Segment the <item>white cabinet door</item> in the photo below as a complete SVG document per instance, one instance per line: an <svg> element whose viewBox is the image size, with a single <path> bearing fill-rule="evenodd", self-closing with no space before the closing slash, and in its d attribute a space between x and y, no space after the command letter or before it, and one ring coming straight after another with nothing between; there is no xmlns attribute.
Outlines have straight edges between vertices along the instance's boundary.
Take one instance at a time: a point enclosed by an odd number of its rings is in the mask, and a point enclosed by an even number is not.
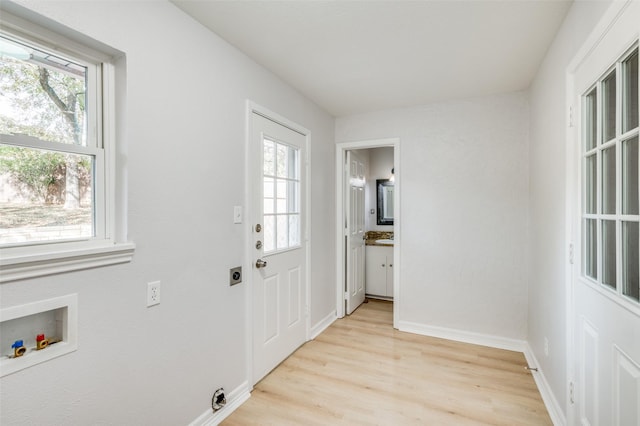
<svg viewBox="0 0 640 426"><path fill-rule="evenodd" d="M370 295L389 297L393 297L393 270L391 266L393 259L393 247L370 246L366 246L366 293Z"/></svg>
<svg viewBox="0 0 640 426"><path fill-rule="evenodd" d="M386 258L387 263L386 276L386 297L393 297L393 288L394 282L393 275L394 277L393 264L393 258L394 260L393 252L393 248L385 248L388 252Z"/></svg>

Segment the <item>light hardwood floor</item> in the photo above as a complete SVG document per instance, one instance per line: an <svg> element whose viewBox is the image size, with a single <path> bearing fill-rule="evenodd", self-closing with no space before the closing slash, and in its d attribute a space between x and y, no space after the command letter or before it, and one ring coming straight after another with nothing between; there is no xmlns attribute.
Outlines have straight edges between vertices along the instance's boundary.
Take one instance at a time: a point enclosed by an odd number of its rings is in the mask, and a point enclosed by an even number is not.
<svg viewBox="0 0 640 426"><path fill-rule="evenodd" d="M526 362L522 353L507 351L400 332L392 328L392 303L372 300L348 317L338 320L313 341L304 345L255 386L251 398L225 420L222 425L479 425L548 425L552 424L531 374L524 370Z"/></svg>

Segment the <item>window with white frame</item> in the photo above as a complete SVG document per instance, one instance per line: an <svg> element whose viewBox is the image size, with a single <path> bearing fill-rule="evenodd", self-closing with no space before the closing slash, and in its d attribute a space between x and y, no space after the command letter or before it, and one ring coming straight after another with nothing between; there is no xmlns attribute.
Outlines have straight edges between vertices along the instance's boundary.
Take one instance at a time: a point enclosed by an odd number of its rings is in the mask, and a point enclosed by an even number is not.
<svg viewBox="0 0 640 426"><path fill-rule="evenodd" d="M264 237L264 253L268 254L283 250L299 247L301 243L300 198L300 154L299 149L265 137L263 141L263 209Z"/></svg>
<svg viewBox="0 0 640 426"><path fill-rule="evenodd" d="M74 261L65 260L65 268L56 267L55 272L83 268L82 262L76 260L85 256L92 267L126 261L128 257L113 256L113 252L124 248L115 241L115 209L113 193L114 175L114 118L115 66L109 55L3 12L0 28L0 241L2 281L47 274L47 266L72 256ZM21 263L33 272L17 272ZM108 252L111 260L96 260ZM132 251L134 245L130 244L124 251ZM25 264L36 261L40 267Z"/></svg>
<svg viewBox="0 0 640 426"><path fill-rule="evenodd" d="M637 44L619 59L582 97L582 136L583 200L582 205L583 273L585 277L614 292L619 296L636 302L640 301L640 274L639 137L639 93L638 48Z"/></svg>

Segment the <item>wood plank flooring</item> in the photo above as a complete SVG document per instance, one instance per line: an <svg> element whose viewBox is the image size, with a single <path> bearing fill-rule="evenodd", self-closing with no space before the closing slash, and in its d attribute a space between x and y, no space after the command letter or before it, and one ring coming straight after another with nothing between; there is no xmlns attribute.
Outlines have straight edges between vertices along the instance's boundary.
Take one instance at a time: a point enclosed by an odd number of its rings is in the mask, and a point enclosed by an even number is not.
<svg viewBox="0 0 640 426"><path fill-rule="evenodd" d="M372 300L348 317L338 320L313 341L306 343L254 387L251 398L225 420L222 425L500 425L552 425L551 421L532 377L524 368L526 361L522 353L490 348L400 332L392 328L392 303Z"/></svg>

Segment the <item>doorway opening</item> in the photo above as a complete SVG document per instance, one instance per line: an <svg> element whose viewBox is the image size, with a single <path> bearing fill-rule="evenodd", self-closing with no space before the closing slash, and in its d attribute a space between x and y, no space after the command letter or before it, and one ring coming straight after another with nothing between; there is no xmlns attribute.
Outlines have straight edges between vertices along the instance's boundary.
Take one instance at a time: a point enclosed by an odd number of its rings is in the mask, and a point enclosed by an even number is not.
<svg viewBox="0 0 640 426"><path fill-rule="evenodd" d="M401 245L400 218L400 142L398 138L338 143L336 153L336 180L337 266L336 311L339 318L351 313L366 299L393 301L393 327L397 328L400 305L400 249Z"/></svg>

